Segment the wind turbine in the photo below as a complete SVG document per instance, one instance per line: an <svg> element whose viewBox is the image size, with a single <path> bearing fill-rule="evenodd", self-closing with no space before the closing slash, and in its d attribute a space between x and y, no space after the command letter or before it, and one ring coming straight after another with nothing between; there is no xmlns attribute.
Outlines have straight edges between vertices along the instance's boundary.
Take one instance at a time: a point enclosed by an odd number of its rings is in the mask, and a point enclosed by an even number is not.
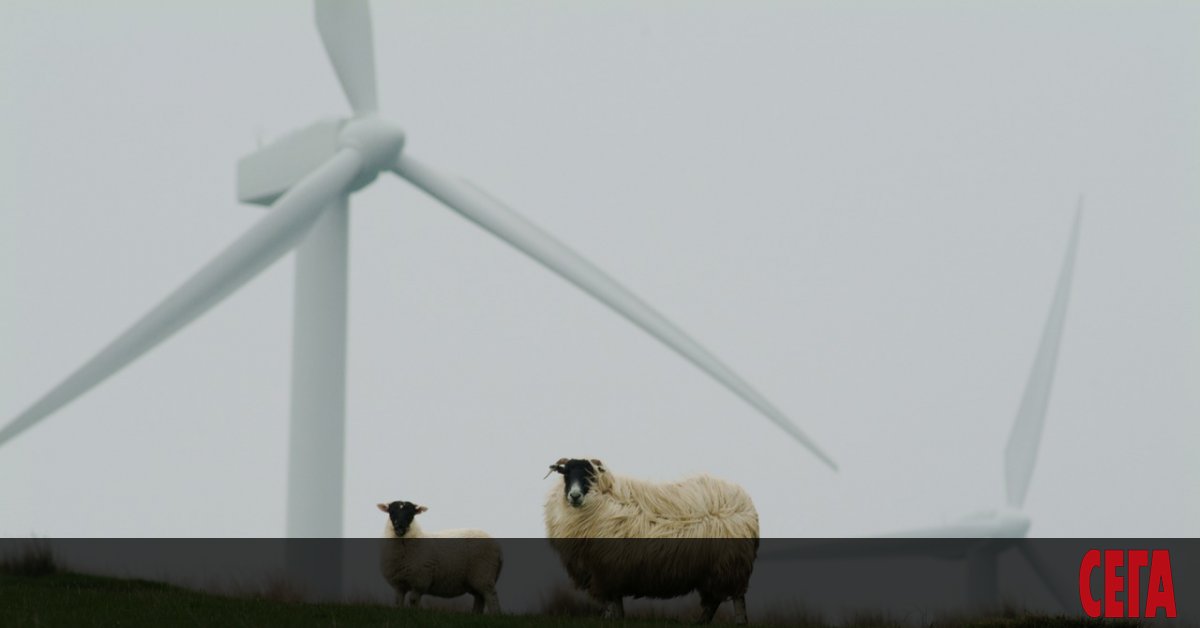
<svg viewBox="0 0 1200 628"><path fill-rule="evenodd" d="M319 33L354 115L348 119L320 121L294 132L240 160L238 170L238 199L271 207L267 215L115 339L0 430L0 445L21 434L156 346L235 291L291 249L297 248L295 289L286 531L289 537L324 538L341 537L343 500L348 197L389 170L596 298L687 359L742 398L835 470L835 462L785 415L719 359L603 271L506 206L469 183L436 170L404 153L405 133L378 117L371 19L367 0L316 0L315 17Z"/></svg>
<svg viewBox="0 0 1200 628"><path fill-rule="evenodd" d="M968 604L974 608L991 608L997 603L997 560L1000 553L1015 546L1060 604L1067 609L1073 608L1070 597L1054 584L1048 564L1026 543L1016 542L1026 536L1032 520L1022 509L1032 478L1051 393L1058 353L1065 321L1079 236L1083 202L1081 198L1077 207L1067 248L1040 341L1004 452L1005 499L1003 505L995 509L969 515L949 524L882 535L893 542L874 540L865 544L861 539L806 543L772 552L765 557L772 559L806 558L811 559L868 557L886 555L927 555L965 561ZM909 539L959 539L963 542L938 541L926 544Z"/></svg>

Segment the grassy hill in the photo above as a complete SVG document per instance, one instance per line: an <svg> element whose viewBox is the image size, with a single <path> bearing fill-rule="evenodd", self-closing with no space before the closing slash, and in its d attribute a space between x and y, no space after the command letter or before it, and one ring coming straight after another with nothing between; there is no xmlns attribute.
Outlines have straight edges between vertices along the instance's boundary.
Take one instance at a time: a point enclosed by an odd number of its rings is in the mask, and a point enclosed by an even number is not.
<svg viewBox="0 0 1200 628"><path fill-rule="evenodd" d="M620 623L574 616L517 615L483 616L432 610L411 610L371 604L314 604L270 599L231 597L198 592L149 581L119 579L71 573L55 573L43 575L0 575L0 625L7 628L61 626L84 627L92 626L153 627L177 625L279 627L389 627L418 626L434 628L499 626L547 628L572 626L623 627L682 626L688 623L672 619L633 620ZM941 626L1036 627L1100 626L1099 622L1024 616L939 621ZM822 626L820 621L771 617L768 625ZM878 618L860 618L852 626L895 626L893 622ZM1106 628L1118 625L1107 621Z"/></svg>
<svg viewBox="0 0 1200 628"><path fill-rule="evenodd" d="M548 614L488 616L438 610L412 610L377 604L338 604L306 603L290 599L286 591L262 591L241 595L221 595L196 591L157 582L96 576L62 571L47 551L36 549L14 560L0 561L0 628L68 626L72 627L117 626L128 628L169 626L324 627L390 627L417 626L435 628L496 626L546 628L579 626L600 628L682 626L691 623L674 618L643 618L618 622L606 621L592 615L594 608L562 601L561 596L553 596L545 603ZM1101 626L1099 621L1030 616L1010 612L996 617L974 618L948 618L934 623L932 628L968 627L1010 628ZM818 618L798 613L767 613L750 618L765 622L757 625L825 628L826 624ZM893 627L901 624L879 617L862 617L845 626L856 628L871 626ZM1132 623L1103 622L1105 628L1137 625Z"/></svg>
<svg viewBox="0 0 1200 628"><path fill-rule="evenodd" d="M154 627L178 625L219 626L266 626L318 627L347 626L380 627L419 626L431 628L505 626L612 626L606 622L569 617L483 616L432 610L404 610L382 605L352 604L312 604L269 599L228 597L193 591L151 581L118 579L69 573L37 576L0 575L0 626L7 628L46 626L91 626ZM628 622L628 626L660 626L663 622Z"/></svg>

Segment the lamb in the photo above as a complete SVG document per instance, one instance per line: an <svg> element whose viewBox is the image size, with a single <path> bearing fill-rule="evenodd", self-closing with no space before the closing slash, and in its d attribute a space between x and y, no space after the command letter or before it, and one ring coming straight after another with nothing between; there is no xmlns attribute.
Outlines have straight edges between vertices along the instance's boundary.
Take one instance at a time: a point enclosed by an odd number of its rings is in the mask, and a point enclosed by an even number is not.
<svg viewBox="0 0 1200 628"><path fill-rule="evenodd" d="M405 501L394 501L388 504L377 504L378 509L389 515L389 522L384 531L384 545L381 557L381 573L395 591L396 606L403 606L406 595L409 608L417 608L422 595L449 598L470 593L474 599L473 612L501 613L495 586L502 568L503 559L499 543L483 531L472 529L455 529L425 534L414 519L416 515L426 512L428 508Z"/></svg>
<svg viewBox="0 0 1200 628"><path fill-rule="evenodd" d="M709 623L722 601L733 598L736 623L746 624L745 596L759 544L758 515L748 494L737 485L703 474L672 483L655 483L612 474L599 459L562 459L550 466L550 471L562 474L564 482L549 493L544 509L547 534L574 584L605 605L605 617L623 618L623 596L666 598L677 597L699 590L701 601L700 623Z"/></svg>

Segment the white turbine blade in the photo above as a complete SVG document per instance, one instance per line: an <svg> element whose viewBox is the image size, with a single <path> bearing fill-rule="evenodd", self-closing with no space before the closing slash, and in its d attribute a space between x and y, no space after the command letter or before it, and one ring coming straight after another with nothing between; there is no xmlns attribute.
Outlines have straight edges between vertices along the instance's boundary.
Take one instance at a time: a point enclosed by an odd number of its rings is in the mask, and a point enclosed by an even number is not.
<svg viewBox="0 0 1200 628"><path fill-rule="evenodd" d="M1066 315L1082 214L1082 200L1080 198L1067 251L1064 258L1050 310L1011 433L1005 449L1005 472L1007 503L1010 507L1019 507L1023 504L1031 481L1053 383L1057 358Z"/></svg>
<svg viewBox="0 0 1200 628"><path fill-rule="evenodd" d="M779 410L712 354L636 296L595 266L503 204L462 181L446 176L405 155L401 155L394 169L398 174L460 214L523 252L602 302L692 362L745 400L836 471L837 467L833 460Z"/></svg>
<svg viewBox="0 0 1200 628"><path fill-rule="evenodd" d="M357 115L377 111L377 101L373 41L370 11L367 0L315 0L316 23L325 48L349 102Z"/></svg>
<svg viewBox="0 0 1200 628"><path fill-rule="evenodd" d="M7 425L0 429L0 445L11 439L79 396L131 362L196 318L259 273L293 247L328 206L340 195L359 172L362 160L356 150L344 149L303 179L276 202L266 216L128 329Z"/></svg>
<svg viewBox="0 0 1200 628"><path fill-rule="evenodd" d="M1053 571L1050 565L1030 546L1028 541L1017 543L1017 548L1055 599L1061 606L1063 610L1070 611L1074 606L1072 602L1072 596L1066 593L1059 585L1061 581L1055 580L1052 576Z"/></svg>

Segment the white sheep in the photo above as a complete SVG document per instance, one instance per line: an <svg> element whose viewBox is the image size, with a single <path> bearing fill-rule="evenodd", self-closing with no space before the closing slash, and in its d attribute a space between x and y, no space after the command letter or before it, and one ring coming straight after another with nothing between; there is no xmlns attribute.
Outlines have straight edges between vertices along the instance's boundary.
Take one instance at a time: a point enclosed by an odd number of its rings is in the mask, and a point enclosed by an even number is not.
<svg viewBox="0 0 1200 628"><path fill-rule="evenodd" d="M739 486L704 474L672 483L655 483L612 474L598 459L561 459L549 468L563 475L563 486L549 492L544 510L547 533L573 583L603 603L606 617L623 618L623 596L669 598L700 591L702 607L700 622L710 622L722 600L733 599L736 623L746 623L745 595L759 544L758 515L748 494Z"/></svg>
<svg viewBox="0 0 1200 628"><path fill-rule="evenodd" d="M416 515L426 512L428 508L405 501L394 501L389 504L377 504L378 509L390 515L384 534L384 545L381 557L381 573L395 591L395 603L402 606L407 595L408 607L417 608L422 595L449 598L470 593L474 599L473 612L501 613L495 587L502 567L503 559L499 543L483 531L472 529L454 529L425 534L414 519Z"/></svg>

